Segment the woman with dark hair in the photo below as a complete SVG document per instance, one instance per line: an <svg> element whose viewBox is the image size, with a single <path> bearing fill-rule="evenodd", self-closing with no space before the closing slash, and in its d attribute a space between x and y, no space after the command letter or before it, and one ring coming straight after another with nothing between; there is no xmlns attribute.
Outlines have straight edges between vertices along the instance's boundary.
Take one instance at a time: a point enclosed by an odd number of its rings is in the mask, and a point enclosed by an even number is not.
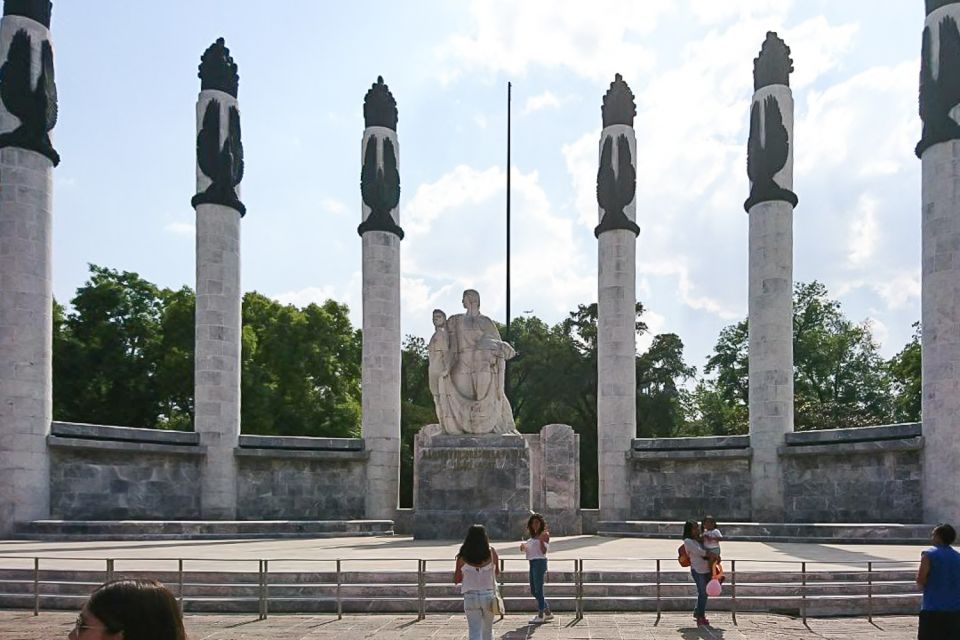
<svg viewBox="0 0 960 640"><path fill-rule="evenodd" d="M128 579L107 582L96 589L83 607L68 640L186 640L182 618L176 600L168 589L157 581Z"/></svg>
<svg viewBox="0 0 960 640"><path fill-rule="evenodd" d="M960 554L951 546L956 539L956 530L950 524L939 524L932 530L931 539L933 546L923 551L916 582L923 590L921 611L919 617L918 640L960 639Z"/></svg>
<svg viewBox="0 0 960 640"><path fill-rule="evenodd" d="M499 574L499 559L495 550L490 545L484 525L476 524L471 526L457 555L454 579L454 584L460 584L464 600L464 609L468 624L469 640L492 640L493 636L492 628L494 615L493 604L496 597L496 579Z"/></svg>
<svg viewBox="0 0 960 640"><path fill-rule="evenodd" d="M709 625L709 621L705 616L707 600L706 587L711 578L710 567L710 560L714 555L704 549L700 536L700 530L698 524L692 521L688 521L684 523L683 536L683 544L690 561L690 570L697 589L697 603L694 613L698 626L704 626Z"/></svg>
<svg viewBox="0 0 960 640"><path fill-rule="evenodd" d="M545 599L544 592L544 585L547 568L547 552L549 548L550 535L544 517L538 513L534 513L529 518L527 524L527 532L530 538L521 543L521 551L525 553L529 563L529 581L531 593L537 601L538 607L538 614L530 620L530 624L539 624L552 620L553 616Z"/></svg>

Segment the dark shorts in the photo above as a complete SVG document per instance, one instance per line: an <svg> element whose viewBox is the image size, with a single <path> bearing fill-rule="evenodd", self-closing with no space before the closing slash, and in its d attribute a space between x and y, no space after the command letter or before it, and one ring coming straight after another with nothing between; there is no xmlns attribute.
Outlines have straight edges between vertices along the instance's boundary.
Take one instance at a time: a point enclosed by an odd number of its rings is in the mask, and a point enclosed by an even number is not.
<svg viewBox="0 0 960 640"><path fill-rule="evenodd" d="M921 611L919 615L918 634L918 640L960 640L960 611Z"/></svg>

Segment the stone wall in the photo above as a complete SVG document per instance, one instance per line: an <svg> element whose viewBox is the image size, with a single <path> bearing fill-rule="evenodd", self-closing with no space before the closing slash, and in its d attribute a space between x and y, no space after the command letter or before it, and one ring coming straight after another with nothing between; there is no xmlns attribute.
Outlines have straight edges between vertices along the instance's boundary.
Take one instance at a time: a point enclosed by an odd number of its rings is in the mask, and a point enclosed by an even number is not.
<svg viewBox="0 0 960 640"><path fill-rule="evenodd" d="M922 472L922 441L920 423L887 426L793 433L787 435L785 445L780 448L783 471L786 522L830 522L861 523L865 522L920 523L923 517Z"/></svg>
<svg viewBox="0 0 960 640"><path fill-rule="evenodd" d="M721 521L746 521L750 519L751 497L750 449L748 436L677 438L665 439L634 439L632 451L627 454L630 465L629 484L631 497L630 520L676 520L699 519L706 514L711 514Z"/></svg>
<svg viewBox="0 0 960 640"><path fill-rule="evenodd" d="M53 423L52 433L48 438L51 460L50 469L51 517L55 519L78 520L133 520L196 519L200 517L200 466L204 453L195 433L60 423Z"/></svg>
<svg viewBox="0 0 960 640"><path fill-rule="evenodd" d="M364 518L367 456L362 440L286 437L240 436L240 448L236 451L238 474L238 520L339 520Z"/></svg>
<svg viewBox="0 0 960 640"><path fill-rule="evenodd" d="M52 435L47 439L51 455L51 518L69 520L201 520L201 466L207 451L197 433L62 423L53 423ZM242 435L233 454L237 462L238 520L339 520L364 518L367 455L362 439L272 437Z"/></svg>

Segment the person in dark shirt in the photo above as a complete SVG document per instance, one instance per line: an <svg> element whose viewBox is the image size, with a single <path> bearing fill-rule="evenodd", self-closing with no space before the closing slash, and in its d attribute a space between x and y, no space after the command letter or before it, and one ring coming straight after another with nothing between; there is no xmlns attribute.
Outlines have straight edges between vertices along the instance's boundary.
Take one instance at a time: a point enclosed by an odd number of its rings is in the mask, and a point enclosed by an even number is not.
<svg viewBox="0 0 960 640"><path fill-rule="evenodd" d="M939 524L934 528L931 538L933 546L923 551L916 582L923 590L922 603L918 627L918 640L960 640L960 554L951 546L956 538L955 528L948 524Z"/></svg>

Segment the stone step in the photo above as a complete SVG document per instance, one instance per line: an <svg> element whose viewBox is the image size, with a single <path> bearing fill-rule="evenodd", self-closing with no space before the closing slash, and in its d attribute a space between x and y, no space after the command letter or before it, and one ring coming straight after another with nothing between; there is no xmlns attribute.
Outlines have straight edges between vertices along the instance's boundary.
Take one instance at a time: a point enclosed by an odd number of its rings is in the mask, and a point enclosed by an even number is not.
<svg viewBox="0 0 960 640"><path fill-rule="evenodd" d="M721 524L725 539L743 541L815 543L910 544L929 544L930 534L935 525L919 524L870 523L756 523L734 522ZM659 538L677 538L678 542L684 523L679 521L599 521L597 525L598 535L614 537Z"/></svg>
<svg viewBox="0 0 960 640"><path fill-rule="evenodd" d="M903 582L912 584L916 574L915 563L909 563L911 568L899 570L810 572L806 577L807 585L832 584L867 585L871 580L874 584ZM655 585L659 579L655 572L584 571L581 579L585 586L596 584ZM737 586L801 585L803 577L799 571L736 571ZM192 584L259 584L259 574L255 572L208 571L184 571L184 582ZM342 571L340 577L342 584L417 584L418 576L416 572L374 572ZM269 572L269 584L274 585L335 585L338 581L336 572ZM96 585L104 581L106 575L104 570L72 570L40 569L38 576L41 582L81 582ZM118 577L148 577L171 585L179 583L179 575L177 571L117 570L114 575ZM0 569L0 582L33 582L33 569ZM690 573L685 571L662 571L659 576L660 585L691 585ZM425 585L451 585L452 572L425 572L424 577ZM527 585L528 572L506 571L501 574L503 583ZM572 584L576 578L572 572L551 572L547 576L547 584ZM52 559L44 559L46 563L56 562ZM731 582L732 576L728 571L727 578Z"/></svg>
<svg viewBox="0 0 960 640"><path fill-rule="evenodd" d="M320 538L366 536L393 536L393 520L322 520L244 521L134 521L39 520L16 525L14 539L70 541L121 540L253 539L258 538Z"/></svg>
<svg viewBox="0 0 960 640"><path fill-rule="evenodd" d="M920 596L916 594L875 595L870 602L865 596L825 596L806 599L806 611L808 616L865 615L870 612L876 615L909 614L919 610ZM342 599L341 606L344 613L416 613L418 606L417 598L383 597L366 597L357 599ZM185 611L213 613L253 613L259 610L259 598L211 597L207 598L188 598L183 601ZM629 611L653 612L658 609L656 597L634 596L605 598L585 597L582 602L584 612ZM742 597L738 596L735 609L740 612L764 612L798 616L804 601L796 597ZM310 613L333 612L337 610L335 598L310 597L270 598L267 609L273 613ZM87 596L49 596L41 598L40 610L77 610ZM462 612L462 598L431 598L424 603L427 613ZM692 594L685 597L661 597L659 607L661 611L689 611L695 599ZM33 609L34 596L0 594L0 607L7 609ZM512 612L535 611L535 600L528 595L521 597L505 597L506 609ZM547 596L554 611L574 611L577 605L573 598L551 597ZM734 609L733 600L727 595L709 600L709 611L730 611Z"/></svg>

